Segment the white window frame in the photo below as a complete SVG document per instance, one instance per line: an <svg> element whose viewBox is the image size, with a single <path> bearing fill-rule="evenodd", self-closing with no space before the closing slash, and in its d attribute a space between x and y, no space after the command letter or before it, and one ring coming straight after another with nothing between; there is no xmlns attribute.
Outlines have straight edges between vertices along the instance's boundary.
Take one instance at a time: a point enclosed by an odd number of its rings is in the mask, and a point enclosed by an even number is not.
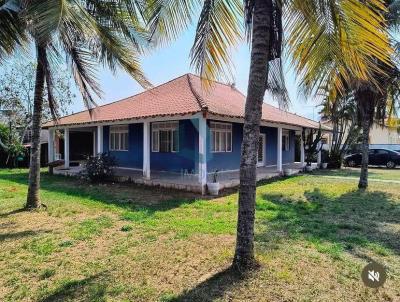
<svg viewBox="0 0 400 302"><path fill-rule="evenodd" d="M166 122L158 122L152 123L152 152L160 152L160 131L169 131L170 133L170 141L168 142L170 151L164 152L161 153L175 153L179 152L179 121L168 121ZM174 140L176 139L176 150L175 147ZM175 137L175 133L177 133L177 137Z"/></svg>
<svg viewBox="0 0 400 302"><path fill-rule="evenodd" d="M210 122L210 148L212 153L231 153L232 151L233 138L232 133L232 123ZM225 142L225 147L223 144L223 140L220 138L224 138ZM230 142L229 144L229 140L230 138ZM218 142L216 141L219 140Z"/></svg>
<svg viewBox="0 0 400 302"><path fill-rule="evenodd" d="M290 151L290 131L288 130L283 130L282 135L282 142L284 142L283 147L282 145L282 150L285 151Z"/></svg>
<svg viewBox="0 0 400 302"><path fill-rule="evenodd" d="M114 126L110 126L109 137L109 150L112 151L123 151L125 152L129 150L129 125L112 125ZM114 149L113 147L112 140L113 135L117 137L118 142L118 146L114 145ZM122 146L123 141L123 137L126 137L125 146Z"/></svg>

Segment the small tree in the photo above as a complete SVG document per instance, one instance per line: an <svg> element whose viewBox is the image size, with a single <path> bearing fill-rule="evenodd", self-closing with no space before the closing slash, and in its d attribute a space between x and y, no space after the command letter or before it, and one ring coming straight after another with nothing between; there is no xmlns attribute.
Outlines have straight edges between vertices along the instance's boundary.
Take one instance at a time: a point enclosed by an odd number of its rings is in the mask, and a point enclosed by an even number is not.
<svg viewBox="0 0 400 302"><path fill-rule="evenodd" d="M329 98L325 100L324 107L322 112L324 116L323 118L332 123L332 142L328 157L328 163L330 168L340 168L342 164L345 153L357 140L360 136L360 128L358 124L357 111L357 105L355 102L353 93L350 93L345 96L336 98L332 102Z"/></svg>
<svg viewBox="0 0 400 302"><path fill-rule="evenodd" d="M25 149L20 140L18 133L13 132L13 128L2 124L0 124L0 151L3 155L0 164L6 166L12 167L16 167L18 158L25 156Z"/></svg>
<svg viewBox="0 0 400 302"><path fill-rule="evenodd" d="M12 130L18 132L21 139L25 137L26 132L32 125L35 76L36 64L32 62L26 62L19 58L17 58L8 62L2 69L0 73L0 108L13 113L7 116L15 129ZM54 99L57 100L57 110L60 115L65 115L69 113L68 108L76 96L71 89L72 85L71 76L67 73L67 69L60 66L53 77L55 87L53 95ZM48 100L47 90L44 91L44 110L42 118L42 123L52 118Z"/></svg>
<svg viewBox="0 0 400 302"><path fill-rule="evenodd" d="M321 125L318 130L316 129L309 129L307 132L305 128L303 128L302 133L302 138L304 142L305 159L306 161L307 166L311 166L312 162L317 154L321 151L322 147L322 144L320 144L322 137L322 132Z"/></svg>

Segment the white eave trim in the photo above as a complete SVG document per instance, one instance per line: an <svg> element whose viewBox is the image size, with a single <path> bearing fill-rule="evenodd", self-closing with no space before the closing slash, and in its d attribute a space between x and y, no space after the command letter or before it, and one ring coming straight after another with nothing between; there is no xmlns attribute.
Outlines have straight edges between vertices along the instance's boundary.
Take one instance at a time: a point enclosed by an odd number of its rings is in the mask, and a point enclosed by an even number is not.
<svg viewBox="0 0 400 302"><path fill-rule="evenodd" d="M53 126L47 127L47 129L54 129L77 128L85 128L97 126L121 125L130 124L136 124L146 122L153 122L172 121L179 120L194 119L202 117L202 113L200 112L198 113L179 115L164 116L144 118L134 119L129 119L109 121L99 122L91 122L79 124L73 124L65 125L61 124Z"/></svg>

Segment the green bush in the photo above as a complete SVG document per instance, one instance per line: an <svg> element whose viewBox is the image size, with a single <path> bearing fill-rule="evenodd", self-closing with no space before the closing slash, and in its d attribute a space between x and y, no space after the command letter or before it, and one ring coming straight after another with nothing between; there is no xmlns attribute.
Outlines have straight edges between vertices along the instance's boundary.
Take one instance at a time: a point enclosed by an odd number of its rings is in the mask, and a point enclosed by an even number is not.
<svg viewBox="0 0 400 302"><path fill-rule="evenodd" d="M93 156L88 158L85 164L85 174L90 181L95 182L99 182L103 181L108 180L113 176L113 169L116 165L116 161L114 157L108 153L102 153L97 156Z"/></svg>

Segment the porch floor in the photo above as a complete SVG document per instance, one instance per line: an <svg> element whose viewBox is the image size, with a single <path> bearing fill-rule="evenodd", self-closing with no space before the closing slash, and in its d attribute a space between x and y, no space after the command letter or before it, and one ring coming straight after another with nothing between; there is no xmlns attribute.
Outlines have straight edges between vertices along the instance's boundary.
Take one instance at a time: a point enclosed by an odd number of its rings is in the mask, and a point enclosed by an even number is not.
<svg viewBox="0 0 400 302"><path fill-rule="evenodd" d="M114 168L114 177L116 181L125 182L131 182L144 185L165 187L194 192L201 192L201 186L198 181L198 174L191 174L167 172L151 171L151 179L145 179L141 170L137 170L125 168ZM235 187L239 185L239 171L222 171L218 173L218 181L220 184L220 189L223 189ZM279 176L276 166L270 166L266 167L257 167L257 181ZM54 169L54 174L58 175L77 176L83 170L83 166L76 166L74 167L66 168L60 167ZM283 166L284 171L287 171L290 175L299 173L302 169L301 163L292 163ZM208 173L207 181L211 182L213 177L213 173Z"/></svg>

